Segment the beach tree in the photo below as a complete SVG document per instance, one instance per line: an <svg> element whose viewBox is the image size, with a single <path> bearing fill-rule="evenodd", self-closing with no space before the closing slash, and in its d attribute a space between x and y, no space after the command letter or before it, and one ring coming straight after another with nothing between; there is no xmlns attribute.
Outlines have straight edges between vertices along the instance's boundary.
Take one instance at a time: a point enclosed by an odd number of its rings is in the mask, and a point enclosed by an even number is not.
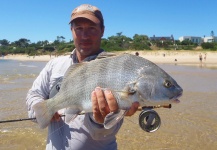
<svg viewBox="0 0 217 150"><path fill-rule="evenodd" d="M213 32L212 30L210 35L213 37L214 37L214 30Z"/></svg>
<svg viewBox="0 0 217 150"><path fill-rule="evenodd" d="M118 36L119 38L122 34L122 32L119 32L115 34Z"/></svg>
<svg viewBox="0 0 217 150"><path fill-rule="evenodd" d="M61 41L62 42L64 42L65 37L61 36L60 35Z"/></svg>
<svg viewBox="0 0 217 150"><path fill-rule="evenodd" d="M16 46L21 47L26 47L24 48L29 47L27 46L31 43L30 40L23 38L19 39L19 40L14 42Z"/></svg>
<svg viewBox="0 0 217 150"><path fill-rule="evenodd" d="M57 36L57 41L62 42L64 42L65 37L61 36Z"/></svg>
<svg viewBox="0 0 217 150"><path fill-rule="evenodd" d="M210 31L212 32L210 34L212 38L212 42L214 42L214 31Z"/></svg>
<svg viewBox="0 0 217 150"><path fill-rule="evenodd" d="M135 34L133 37L133 42L131 48L137 50L142 50L146 49L150 50L150 44L151 46L149 39L147 35L141 35Z"/></svg>
<svg viewBox="0 0 217 150"><path fill-rule="evenodd" d="M1 39L3 40L0 40L0 44L3 46L7 46L11 43L7 40L5 39Z"/></svg>
<svg viewBox="0 0 217 150"><path fill-rule="evenodd" d="M47 40L43 41L44 46L45 45L48 45L50 43L48 42L50 41Z"/></svg>

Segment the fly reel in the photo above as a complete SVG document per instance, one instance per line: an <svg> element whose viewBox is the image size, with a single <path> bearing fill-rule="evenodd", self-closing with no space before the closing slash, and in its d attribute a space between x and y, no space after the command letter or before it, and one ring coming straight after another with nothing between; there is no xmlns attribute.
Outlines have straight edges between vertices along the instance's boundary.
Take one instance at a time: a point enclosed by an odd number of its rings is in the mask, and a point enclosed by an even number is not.
<svg viewBox="0 0 217 150"><path fill-rule="evenodd" d="M160 117L157 112L149 108L143 108L143 109L139 116L139 124L142 129L147 132L154 132L160 128L161 122L161 121Z"/></svg>

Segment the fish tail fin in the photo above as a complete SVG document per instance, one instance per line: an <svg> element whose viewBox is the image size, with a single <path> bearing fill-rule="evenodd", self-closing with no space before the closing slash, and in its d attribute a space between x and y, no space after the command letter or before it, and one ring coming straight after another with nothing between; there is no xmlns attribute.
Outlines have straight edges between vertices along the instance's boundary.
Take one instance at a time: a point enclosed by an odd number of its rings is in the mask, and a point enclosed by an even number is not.
<svg viewBox="0 0 217 150"><path fill-rule="evenodd" d="M38 123L40 128L42 129L47 127L51 120L54 114L49 113L46 103L48 102L44 101L42 102L40 102L36 104L33 106L33 110L34 110L37 122Z"/></svg>

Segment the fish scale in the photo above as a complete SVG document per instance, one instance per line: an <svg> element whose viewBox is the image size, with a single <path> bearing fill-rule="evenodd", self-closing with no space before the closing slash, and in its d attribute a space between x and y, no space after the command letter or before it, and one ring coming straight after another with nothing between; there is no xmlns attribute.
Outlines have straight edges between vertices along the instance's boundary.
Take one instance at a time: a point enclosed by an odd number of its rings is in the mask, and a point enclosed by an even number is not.
<svg viewBox="0 0 217 150"><path fill-rule="evenodd" d="M133 102L139 102L141 106L169 104L180 101L177 98L181 96L183 91L181 87L176 82L176 81L163 70L155 64L141 57L129 54L122 54L122 55L100 59L92 60L94 61L75 64L69 67L65 75L59 92L52 98L40 103L34 104L33 109L35 110L37 122L41 128L45 128L48 124L54 113L63 108L68 108L70 114L77 114L83 110L87 113L92 111L91 94L96 87L107 88L111 90L117 101L120 110L128 110ZM104 124L105 128L111 128L115 123L115 118L121 118L119 115L124 115L124 113L111 114L108 116L114 115L118 116L110 117L106 116ZM113 120L109 119L113 118Z"/></svg>

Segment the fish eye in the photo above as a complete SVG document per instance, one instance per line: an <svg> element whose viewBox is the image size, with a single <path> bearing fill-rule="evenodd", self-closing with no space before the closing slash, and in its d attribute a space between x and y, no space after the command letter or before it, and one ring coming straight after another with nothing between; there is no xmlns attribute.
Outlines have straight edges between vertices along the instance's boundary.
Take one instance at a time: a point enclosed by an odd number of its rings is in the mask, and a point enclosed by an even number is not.
<svg viewBox="0 0 217 150"><path fill-rule="evenodd" d="M164 86L168 88L169 88L173 85L172 84L169 80L165 80L164 82Z"/></svg>

